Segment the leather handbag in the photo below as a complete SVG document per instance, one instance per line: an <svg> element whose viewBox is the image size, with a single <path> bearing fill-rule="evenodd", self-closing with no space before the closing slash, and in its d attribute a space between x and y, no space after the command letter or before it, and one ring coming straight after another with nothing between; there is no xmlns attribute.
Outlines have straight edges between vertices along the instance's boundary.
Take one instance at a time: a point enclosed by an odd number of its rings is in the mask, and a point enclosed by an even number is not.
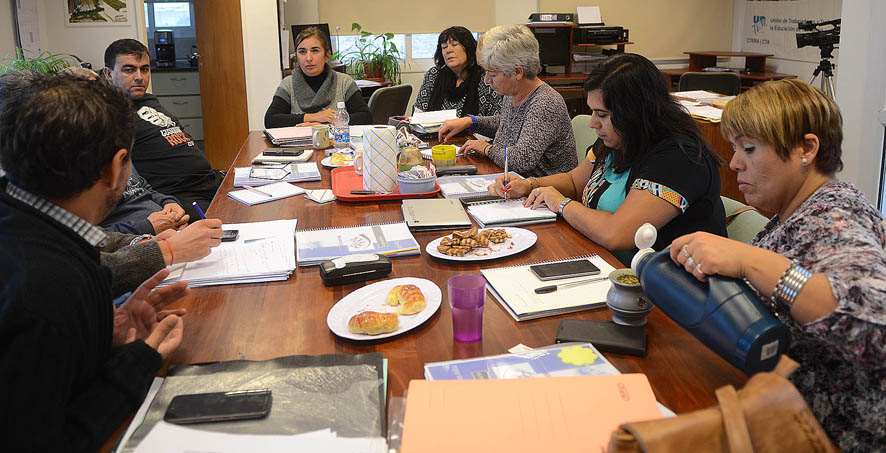
<svg viewBox="0 0 886 453"><path fill-rule="evenodd" d="M798 391L786 378L797 366L796 362L783 355L773 372L760 372L750 378L743 389L738 391L732 386L725 386L715 390L719 406L701 410L671 418L651 421L623 424L612 434L608 449L609 453L662 452L687 452L691 451L743 453L748 452L829 452L836 451Z"/></svg>

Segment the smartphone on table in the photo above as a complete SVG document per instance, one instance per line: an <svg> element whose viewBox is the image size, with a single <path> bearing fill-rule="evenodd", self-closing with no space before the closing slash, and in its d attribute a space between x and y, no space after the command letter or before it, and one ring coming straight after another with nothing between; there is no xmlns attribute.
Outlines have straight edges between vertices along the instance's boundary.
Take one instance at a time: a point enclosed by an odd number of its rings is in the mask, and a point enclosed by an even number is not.
<svg viewBox="0 0 886 453"><path fill-rule="evenodd" d="M226 421L263 418L270 413L272 398L270 389L260 389L256 390L249 390L179 395L173 398L164 415L164 420L171 423L182 424L187 424Z"/></svg>
<svg viewBox="0 0 886 453"><path fill-rule="evenodd" d="M600 269L587 259L580 259L569 261L532 265L530 269L540 280L545 281L556 280L584 276L596 275L600 273Z"/></svg>

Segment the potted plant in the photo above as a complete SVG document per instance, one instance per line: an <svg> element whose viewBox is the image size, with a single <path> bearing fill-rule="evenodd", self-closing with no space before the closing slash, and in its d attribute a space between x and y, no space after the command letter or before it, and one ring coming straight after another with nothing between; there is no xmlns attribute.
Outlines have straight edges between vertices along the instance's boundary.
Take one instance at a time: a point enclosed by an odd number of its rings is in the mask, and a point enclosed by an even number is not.
<svg viewBox="0 0 886 453"><path fill-rule="evenodd" d="M348 70L355 79L374 79L382 82L386 78L397 84L400 84L400 62L401 56L400 52L392 41L394 36L392 33L374 35L368 31L364 31L359 23L352 23L352 31L357 31L360 35L351 51L345 53L341 56L342 60L347 66Z"/></svg>
<svg viewBox="0 0 886 453"><path fill-rule="evenodd" d="M12 71L21 70L33 70L42 73L56 73L68 67L74 66L73 57L65 54L55 54L45 51L31 57L26 56L25 53L33 54L33 52L16 47L14 57L3 60L0 64L0 74Z"/></svg>

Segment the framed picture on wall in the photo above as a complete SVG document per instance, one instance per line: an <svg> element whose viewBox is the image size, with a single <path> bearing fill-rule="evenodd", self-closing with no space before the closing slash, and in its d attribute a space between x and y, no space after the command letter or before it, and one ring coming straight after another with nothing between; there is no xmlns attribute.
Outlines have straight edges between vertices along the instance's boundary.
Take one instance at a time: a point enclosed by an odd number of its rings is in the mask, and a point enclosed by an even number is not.
<svg viewBox="0 0 886 453"><path fill-rule="evenodd" d="M130 25L132 21L131 9L133 8L134 0L64 0L65 6L65 22L66 26L121 26Z"/></svg>

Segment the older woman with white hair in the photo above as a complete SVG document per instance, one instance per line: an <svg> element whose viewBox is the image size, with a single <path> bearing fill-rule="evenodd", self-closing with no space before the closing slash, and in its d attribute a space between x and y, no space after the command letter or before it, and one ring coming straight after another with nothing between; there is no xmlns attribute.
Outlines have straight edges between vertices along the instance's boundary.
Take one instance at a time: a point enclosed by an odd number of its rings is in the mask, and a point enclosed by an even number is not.
<svg viewBox="0 0 886 453"><path fill-rule="evenodd" d="M539 45L531 31L524 25L497 26L480 37L476 55L485 72L484 80L497 93L503 95L501 114L493 116L469 116L444 122L439 131L439 139L445 142L467 129L471 132L495 137L492 143L480 140L468 140L461 149L482 154L503 168L507 149L509 171L514 171L525 177L533 176L538 177L569 171L577 166L575 142L567 109L562 96L536 76L541 68L539 57Z"/></svg>

